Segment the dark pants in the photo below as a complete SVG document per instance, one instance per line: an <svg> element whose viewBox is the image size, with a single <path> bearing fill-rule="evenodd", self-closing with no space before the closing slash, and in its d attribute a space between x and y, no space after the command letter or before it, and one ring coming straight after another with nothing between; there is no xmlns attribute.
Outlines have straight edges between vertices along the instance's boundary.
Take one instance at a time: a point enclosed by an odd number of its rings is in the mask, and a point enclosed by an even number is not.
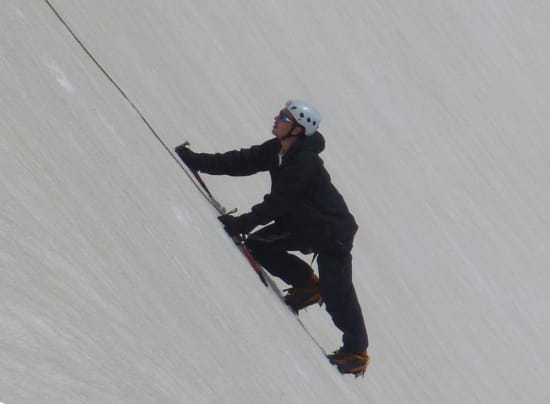
<svg viewBox="0 0 550 404"><path fill-rule="evenodd" d="M321 296L334 323L343 333L343 349L347 352L361 353L368 347L368 337L362 313L352 281L352 260L351 251L353 239L332 249L318 251L318 265ZM307 251L310 246L299 240L276 224L272 224L250 235L247 240L247 244L255 258L269 273L280 278L289 285L296 287L302 287L306 285L313 271L310 265L287 251Z"/></svg>

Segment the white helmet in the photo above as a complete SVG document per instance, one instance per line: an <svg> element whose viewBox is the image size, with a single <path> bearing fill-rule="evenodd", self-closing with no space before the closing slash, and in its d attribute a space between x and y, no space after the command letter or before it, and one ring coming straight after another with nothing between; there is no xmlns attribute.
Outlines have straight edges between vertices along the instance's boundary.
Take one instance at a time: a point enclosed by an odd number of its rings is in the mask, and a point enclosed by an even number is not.
<svg viewBox="0 0 550 404"><path fill-rule="evenodd" d="M310 136L314 134L317 130L319 126L321 120L321 116L318 110L310 104L303 101L297 100L288 100L286 103L286 107L291 113L299 125L303 126L305 129L305 135Z"/></svg>

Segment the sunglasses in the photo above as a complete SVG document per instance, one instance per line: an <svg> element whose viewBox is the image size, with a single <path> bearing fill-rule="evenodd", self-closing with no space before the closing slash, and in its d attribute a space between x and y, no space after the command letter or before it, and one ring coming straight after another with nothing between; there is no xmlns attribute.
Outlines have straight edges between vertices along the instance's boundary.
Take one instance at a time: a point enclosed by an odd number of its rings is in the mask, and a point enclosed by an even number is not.
<svg viewBox="0 0 550 404"><path fill-rule="evenodd" d="M284 122L292 123L296 123L293 119L281 111L278 116L278 119Z"/></svg>

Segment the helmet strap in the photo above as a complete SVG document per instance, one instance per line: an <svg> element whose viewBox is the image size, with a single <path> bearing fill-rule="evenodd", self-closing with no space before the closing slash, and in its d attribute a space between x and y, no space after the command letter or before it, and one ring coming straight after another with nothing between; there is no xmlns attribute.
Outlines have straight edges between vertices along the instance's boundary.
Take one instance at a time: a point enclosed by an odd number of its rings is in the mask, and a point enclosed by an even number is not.
<svg viewBox="0 0 550 404"><path fill-rule="evenodd" d="M292 126L289 130L288 133L280 138L280 140L284 140L292 137L293 136L292 133L295 127L296 128L298 125L295 123L294 122Z"/></svg>

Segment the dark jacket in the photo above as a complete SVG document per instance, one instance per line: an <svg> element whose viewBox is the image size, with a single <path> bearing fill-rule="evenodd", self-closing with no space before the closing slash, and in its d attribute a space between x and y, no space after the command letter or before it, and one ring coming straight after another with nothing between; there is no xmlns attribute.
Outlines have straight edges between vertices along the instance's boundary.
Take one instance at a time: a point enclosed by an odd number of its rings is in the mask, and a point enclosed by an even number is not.
<svg viewBox="0 0 550 404"><path fill-rule="evenodd" d="M275 138L250 148L214 154L198 153L193 156L193 166L201 172L217 175L222 174L236 176L246 176L262 171L269 171L272 181L271 192L263 197L263 201L250 209L260 225L275 221L295 236L303 240L314 250L330 250L342 244L351 244L358 227L343 198L334 186L319 154L324 150L325 143L322 135L317 132L309 137L301 136L283 156L279 165L280 141Z"/></svg>

